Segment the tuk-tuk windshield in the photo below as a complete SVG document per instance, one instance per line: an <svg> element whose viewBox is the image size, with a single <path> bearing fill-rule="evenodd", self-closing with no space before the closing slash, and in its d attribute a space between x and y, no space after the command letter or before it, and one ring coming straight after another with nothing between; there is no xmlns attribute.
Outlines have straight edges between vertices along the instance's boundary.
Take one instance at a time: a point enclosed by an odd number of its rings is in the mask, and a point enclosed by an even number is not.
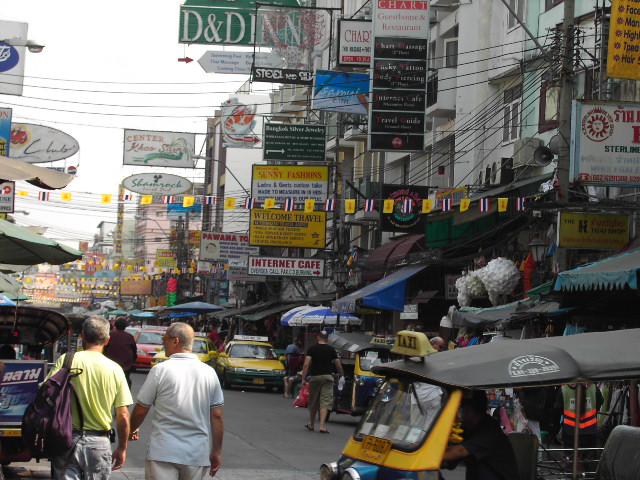
<svg viewBox="0 0 640 480"><path fill-rule="evenodd" d="M439 387L425 383L391 379L384 383L370 408L365 414L355 433L356 437L367 435L386 439L391 441L396 448L405 449L412 449L417 447L424 441L425 437L431 426L445 404L445 392Z"/></svg>
<svg viewBox="0 0 640 480"><path fill-rule="evenodd" d="M360 353L360 369L364 371L370 371L374 366L389 362L397 359L396 355L392 354L387 350L368 350Z"/></svg>

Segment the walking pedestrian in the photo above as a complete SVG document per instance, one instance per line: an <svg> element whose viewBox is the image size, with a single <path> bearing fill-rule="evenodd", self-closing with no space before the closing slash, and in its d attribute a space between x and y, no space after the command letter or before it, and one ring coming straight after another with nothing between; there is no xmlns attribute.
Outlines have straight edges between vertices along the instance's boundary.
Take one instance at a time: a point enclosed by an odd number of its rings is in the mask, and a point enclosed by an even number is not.
<svg viewBox="0 0 640 480"><path fill-rule="evenodd" d="M325 425L328 414L333 406L333 388L334 384L333 371L334 366L343 382L344 375L343 368L334 348L327 345L328 335L327 331L322 331L317 334L317 343L309 348L306 355L301 376L304 381L310 374L309 389L309 400L308 404L309 414L309 421L304 427L313 432L316 416L319 412L319 433L329 433Z"/></svg>
<svg viewBox="0 0 640 480"><path fill-rule="evenodd" d="M83 350L75 353L72 365L73 371L82 372L71 380L81 411L77 409L76 402L72 400L71 404L73 419L73 440L72 447L61 455L52 459L52 464L55 480L75 480L80 479L107 480L112 470L118 470L125 464L129 433L129 407L133 402L122 368L102 354L103 347L109 340L110 324L103 316L90 316L84 321L81 334ZM115 408L118 441L117 448L111 453L110 441L112 418L112 408ZM66 354L61 356L48 374L47 379L54 375L63 365Z"/></svg>
<svg viewBox="0 0 640 480"><path fill-rule="evenodd" d="M183 480L201 480L207 471L214 477L220 468L223 437L223 394L215 370L203 363L192 352L194 332L191 326L177 321L169 327L163 337L164 348L169 360L152 367L138 395L131 419L131 440L138 440L138 428L144 420L151 406L155 406L144 477L150 480L178 479Z"/></svg>
<svg viewBox="0 0 640 480"><path fill-rule="evenodd" d="M134 363L137 357L137 347L134 336L124 330L127 326L127 321L125 317L118 317L114 323L115 328L111 331L108 344L104 346L103 354L121 366L124 372L128 386L131 388L130 374L133 368Z"/></svg>

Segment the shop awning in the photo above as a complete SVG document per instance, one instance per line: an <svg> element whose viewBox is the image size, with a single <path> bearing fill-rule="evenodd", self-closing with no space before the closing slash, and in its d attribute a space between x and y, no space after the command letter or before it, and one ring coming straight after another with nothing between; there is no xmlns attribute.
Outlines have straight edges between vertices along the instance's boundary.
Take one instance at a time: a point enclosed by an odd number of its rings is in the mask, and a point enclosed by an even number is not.
<svg viewBox="0 0 640 480"><path fill-rule="evenodd" d="M503 305L487 308L483 308L463 307L458 310L454 310L452 317L452 322L455 327L487 327L497 323L512 320L520 320L527 317L532 317L540 314L551 315L558 315L572 310L575 308L560 308L558 302L550 302L539 300L525 299Z"/></svg>
<svg viewBox="0 0 640 480"><path fill-rule="evenodd" d="M76 176L69 174L53 170L45 167L41 167L16 159L3 156L0 156L0 179L7 181L18 181L23 180L40 188L47 189L58 189L65 188Z"/></svg>
<svg viewBox="0 0 640 480"><path fill-rule="evenodd" d="M420 266L405 267L391 274L386 277L340 299L332 302L332 310L339 313L350 313L356 311L358 302L362 306L386 310L403 311L404 309L406 285L406 280L426 268L426 266L422 265Z"/></svg>
<svg viewBox="0 0 640 480"><path fill-rule="evenodd" d="M250 314L245 314L239 315L239 319L240 318L247 321L257 321L265 318L271 315L280 313L305 304L305 302L296 302L292 303L281 304L275 307L259 311L258 313Z"/></svg>
<svg viewBox="0 0 640 480"><path fill-rule="evenodd" d="M621 289L627 287L634 290L638 290L638 280L637 275L640 268L640 248L638 248L597 262L560 273L556 279L555 290L588 290L603 289L608 290L616 288Z"/></svg>
<svg viewBox="0 0 640 480"><path fill-rule="evenodd" d="M416 234L406 236L400 239L390 241L373 250L367 259L363 273L363 280L373 280L381 278L384 274L386 266L400 261L404 259L413 251L424 250L424 234Z"/></svg>
<svg viewBox="0 0 640 480"><path fill-rule="evenodd" d="M414 304L427 303L435 296L439 293L436 289L432 291L422 291L417 294L413 299L411 299L410 303Z"/></svg>
<svg viewBox="0 0 640 480"><path fill-rule="evenodd" d="M224 311L213 314L213 318L220 320L233 316L238 316L242 314L254 312L261 309L265 309L273 305L275 302L261 302L251 305L245 306L238 308Z"/></svg>

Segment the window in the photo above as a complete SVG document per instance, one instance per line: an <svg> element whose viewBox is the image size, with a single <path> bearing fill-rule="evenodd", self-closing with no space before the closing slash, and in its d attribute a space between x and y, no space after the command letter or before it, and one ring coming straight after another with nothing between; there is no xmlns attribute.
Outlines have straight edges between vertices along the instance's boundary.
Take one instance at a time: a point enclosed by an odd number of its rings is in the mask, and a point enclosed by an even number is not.
<svg viewBox="0 0 640 480"><path fill-rule="evenodd" d="M509 184L514 181L513 162L513 158L501 158L500 181L501 184Z"/></svg>
<svg viewBox="0 0 640 480"><path fill-rule="evenodd" d="M491 183L494 184L496 183L497 175L497 167L496 162L493 162L491 169Z"/></svg>
<svg viewBox="0 0 640 480"><path fill-rule="evenodd" d="M522 90L521 84L505 91L504 95L503 118L503 142L508 143L513 141L519 137L519 127L520 105Z"/></svg>
<svg viewBox="0 0 640 480"><path fill-rule="evenodd" d="M489 165L486 167L485 174L485 185L489 185L490 184L491 174L491 168Z"/></svg>
<svg viewBox="0 0 640 480"><path fill-rule="evenodd" d="M458 64L458 41L457 37L452 39L444 40L445 60L445 68L456 68Z"/></svg>
<svg viewBox="0 0 640 480"><path fill-rule="evenodd" d="M545 0L545 11L547 11L562 3L563 3L564 0Z"/></svg>
<svg viewBox="0 0 640 480"><path fill-rule="evenodd" d="M548 84L543 84L541 89L539 109L539 133L543 132L557 128L558 128L558 109L559 103L560 87Z"/></svg>
<svg viewBox="0 0 640 480"><path fill-rule="evenodd" d="M509 0L509 4L511 8L515 11L520 19L524 22L524 4L525 0ZM508 20L507 24L509 30L519 25L515 17L514 17L509 10L508 15Z"/></svg>

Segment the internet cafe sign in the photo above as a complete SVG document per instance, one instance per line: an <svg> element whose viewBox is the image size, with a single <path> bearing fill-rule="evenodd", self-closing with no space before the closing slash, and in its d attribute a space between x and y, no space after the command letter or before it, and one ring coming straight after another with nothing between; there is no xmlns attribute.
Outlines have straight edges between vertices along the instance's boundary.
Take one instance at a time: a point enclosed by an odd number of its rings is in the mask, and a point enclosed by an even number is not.
<svg viewBox="0 0 640 480"><path fill-rule="evenodd" d="M182 177L170 174L158 173L146 173L129 176L122 181L123 186L130 191L145 195L174 195L190 191L192 187L192 183L188 180Z"/></svg>
<svg viewBox="0 0 640 480"><path fill-rule="evenodd" d="M586 184L605 186L640 187L640 104L636 103L592 101L576 101L573 106L574 110L572 132L575 147L571 164L571 180Z"/></svg>
<svg viewBox="0 0 640 480"><path fill-rule="evenodd" d="M324 275L324 259L300 258L278 257L258 257L250 256L248 264L248 274L253 275L303 277L309 277L322 278Z"/></svg>

